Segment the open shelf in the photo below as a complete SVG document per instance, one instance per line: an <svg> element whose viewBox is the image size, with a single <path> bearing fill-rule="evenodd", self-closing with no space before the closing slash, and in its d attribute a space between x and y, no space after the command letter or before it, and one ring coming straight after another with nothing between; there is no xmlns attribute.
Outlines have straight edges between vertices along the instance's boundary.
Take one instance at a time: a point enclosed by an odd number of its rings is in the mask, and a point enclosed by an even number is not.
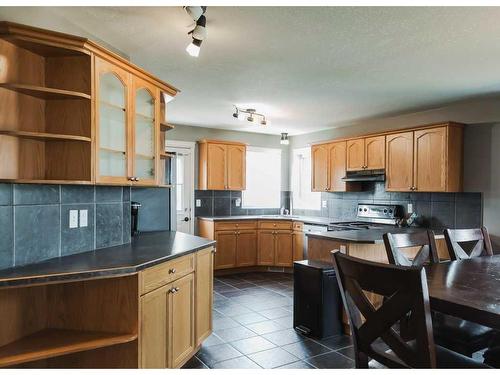
<svg viewBox="0 0 500 375"><path fill-rule="evenodd" d="M122 151L114 149L102 147L99 147L99 150L102 151L113 153L119 154L123 154L122 155L126 153L126 151Z"/></svg>
<svg viewBox="0 0 500 375"><path fill-rule="evenodd" d="M175 128L175 126L164 122L161 122L160 125L160 130L162 131L166 131L171 130Z"/></svg>
<svg viewBox="0 0 500 375"><path fill-rule="evenodd" d="M56 134L40 132L21 131L13 130L0 130L0 135L4 135L17 137L29 139L42 140L49 140L70 141L91 142L91 137L78 136L74 135Z"/></svg>
<svg viewBox="0 0 500 375"><path fill-rule="evenodd" d="M175 156L175 153L169 152L161 152L160 154L160 158L163 159L171 158Z"/></svg>
<svg viewBox="0 0 500 375"><path fill-rule="evenodd" d="M57 45L49 42L22 36L18 35L13 35L9 36L2 36L2 38L11 43L19 47L32 52L38 55L45 57L77 56L90 55L90 53L83 49L76 47L65 46Z"/></svg>
<svg viewBox="0 0 500 375"><path fill-rule="evenodd" d="M90 95L80 92L50 88L40 86L24 84L8 83L0 83L0 88L4 88L24 94L43 99L53 99L57 100L66 99L91 99Z"/></svg>
<svg viewBox="0 0 500 375"><path fill-rule="evenodd" d="M109 107L117 109L123 111L127 110L126 109L120 106L109 102L103 101L99 101L99 104Z"/></svg>
<svg viewBox="0 0 500 375"><path fill-rule="evenodd" d="M130 333L126 334L120 333L95 332L60 329L49 329L42 330L1 347L0 348L0 367L11 366L27 362L60 356L73 353L105 347L129 342L137 339L137 334Z"/></svg>

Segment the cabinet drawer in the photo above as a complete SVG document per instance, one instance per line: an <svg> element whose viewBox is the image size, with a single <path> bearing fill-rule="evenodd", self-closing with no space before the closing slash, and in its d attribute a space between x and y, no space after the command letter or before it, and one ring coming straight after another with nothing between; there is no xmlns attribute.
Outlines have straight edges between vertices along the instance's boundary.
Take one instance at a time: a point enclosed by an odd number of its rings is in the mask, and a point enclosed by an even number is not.
<svg viewBox="0 0 500 375"><path fill-rule="evenodd" d="M298 231L303 231L303 223L301 222L293 222L293 230Z"/></svg>
<svg viewBox="0 0 500 375"><path fill-rule="evenodd" d="M259 221L259 229L292 229L292 222L290 221L271 221L265 220L267 221Z"/></svg>
<svg viewBox="0 0 500 375"><path fill-rule="evenodd" d="M227 230L248 229L253 229L257 228L257 222L255 221L224 221L220 222L216 222L215 225L215 229L216 231L221 230Z"/></svg>
<svg viewBox="0 0 500 375"><path fill-rule="evenodd" d="M147 293L182 277L194 271L194 255L190 254L156 266L152 267L141 272L141 295Z"/></svg>

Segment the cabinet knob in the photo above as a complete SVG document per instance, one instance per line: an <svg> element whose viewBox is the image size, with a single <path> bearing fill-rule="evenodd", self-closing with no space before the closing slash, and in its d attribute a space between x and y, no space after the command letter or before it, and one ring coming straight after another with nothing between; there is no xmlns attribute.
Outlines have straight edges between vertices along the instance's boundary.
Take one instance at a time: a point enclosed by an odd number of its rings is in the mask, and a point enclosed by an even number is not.
<svg viewBox="0 0 500 375"><path fill-rule="evenodd" d="M176 273L176 269L174 268L170 269L169 270L170 275L171 274L175 274Z"/></svg>
<svg viewBox="0 0 500 375"><path fill-rule="evenodd" d="M174 294L179 291L179 288L175 287L174 287L170 289L170 293Z"/></svg>
<svg viewBox="0 0 500 375"><path fill-rule="evenodd" d="M130 181L134 181L134 177L128 177L127 179Z"/></svg>

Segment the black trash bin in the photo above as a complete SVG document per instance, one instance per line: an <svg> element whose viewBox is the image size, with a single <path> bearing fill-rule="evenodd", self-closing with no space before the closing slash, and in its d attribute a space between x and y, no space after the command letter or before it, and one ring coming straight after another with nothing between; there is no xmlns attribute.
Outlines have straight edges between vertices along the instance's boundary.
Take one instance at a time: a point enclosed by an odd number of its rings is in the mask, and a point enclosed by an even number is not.
<svg viewBox="0 0 500 375"><path fill-rule="evenodd" d="M293 325L296 330L308 336L316 338L324 338L342 333L342 302L334 268L332 264L326 262L310 260L294 261L294 304Z"/></svg>

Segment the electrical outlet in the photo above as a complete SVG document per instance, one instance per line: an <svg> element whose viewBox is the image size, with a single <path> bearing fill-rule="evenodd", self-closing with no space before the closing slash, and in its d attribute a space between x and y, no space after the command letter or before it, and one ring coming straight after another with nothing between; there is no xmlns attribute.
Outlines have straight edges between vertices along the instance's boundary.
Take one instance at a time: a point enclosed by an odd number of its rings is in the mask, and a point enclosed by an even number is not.
<svg viewBox="0 0 500 375"><path fill-rule="evenodd" d="M238 207L242 206L241 205L241 198L236 198L235 202L235 206Z"/></svg>
<svg viewBox="0 0 500 375"><path fill-rule="evenodd" d="M409 203L407 205L407 210L408 214L412 214L413 212L413 204Z"/></svg>
<svg viewBox="0 0 500 375"><path fill-rule="evenodd" d="M201 199L196 199L195 204L196 207L201 207Z"/></svg>
<svg viewBox="0 0 500 375"><path fill-rule="evenodd" d="M84 209L86 210L80 210L79 213L79 226L82 227L87 227L88 225L88 210Z"/></svg>
<svg viewBox="0 0 500 375"><path fill-rule="evenodd" d="M322 200L322 208L327 208L327 200Z"/></svg>
<svg viewBox="0 0 500 375"><path fill-rule="evenodd" d="M78 228L78 210L70 210L69 213L69 228Z"/></svg>

